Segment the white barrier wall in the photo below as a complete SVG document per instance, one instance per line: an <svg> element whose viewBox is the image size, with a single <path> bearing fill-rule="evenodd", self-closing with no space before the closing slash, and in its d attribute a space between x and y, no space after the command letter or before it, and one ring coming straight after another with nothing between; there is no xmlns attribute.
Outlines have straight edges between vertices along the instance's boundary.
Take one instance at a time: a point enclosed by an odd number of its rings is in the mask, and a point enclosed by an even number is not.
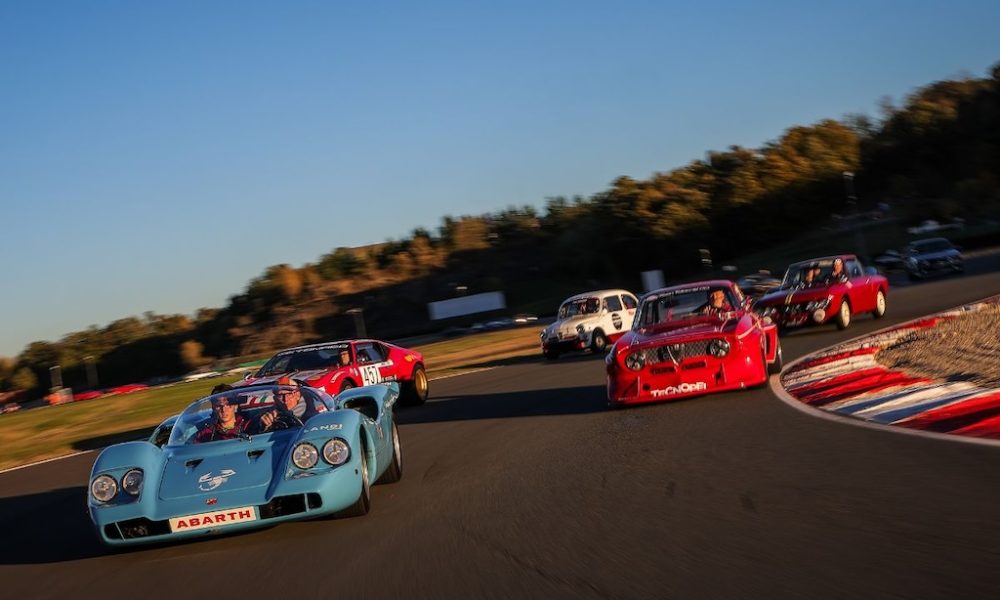
<svg viewBox="0 0 1000 600"><path fill-rule="evenodd" d="M431 320L437 320L494 310L498 310L506 308L505 298L503 292L498 291L477 294L428 303L429 316Z"/></svg>

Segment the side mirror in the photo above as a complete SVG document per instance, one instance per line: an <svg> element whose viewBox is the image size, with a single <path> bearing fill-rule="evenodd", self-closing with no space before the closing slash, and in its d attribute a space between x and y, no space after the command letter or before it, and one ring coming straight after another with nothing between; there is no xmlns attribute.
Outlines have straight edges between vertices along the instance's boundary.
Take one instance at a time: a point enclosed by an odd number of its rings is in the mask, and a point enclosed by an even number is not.
<svg viewBox="0 0 1000 600"><path fill-rule="evenodd" d="M879 272L877 268L872 266L870 266L865 268L865 273L870 276L877 275L879 275Z"/></svg>
<svg viewBox="0 0 1000 600"><path fill-rule="evenodd" d="M243 375L243 379L244 381L248 380L252 377L253 373L252 371L245 371Z"/></svg>

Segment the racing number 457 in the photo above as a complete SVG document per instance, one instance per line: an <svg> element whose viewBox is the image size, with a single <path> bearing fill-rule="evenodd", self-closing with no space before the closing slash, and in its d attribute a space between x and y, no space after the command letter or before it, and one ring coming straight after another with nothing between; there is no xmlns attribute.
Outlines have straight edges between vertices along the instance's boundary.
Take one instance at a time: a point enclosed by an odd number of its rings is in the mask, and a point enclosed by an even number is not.
<svg viewBox="0 0 1000 600"><path fill-rule="evenodd" d="M364 366L359 368L362 380L362 385L366 386L380 383L384 380L378 367L374 366Z"/></svg>

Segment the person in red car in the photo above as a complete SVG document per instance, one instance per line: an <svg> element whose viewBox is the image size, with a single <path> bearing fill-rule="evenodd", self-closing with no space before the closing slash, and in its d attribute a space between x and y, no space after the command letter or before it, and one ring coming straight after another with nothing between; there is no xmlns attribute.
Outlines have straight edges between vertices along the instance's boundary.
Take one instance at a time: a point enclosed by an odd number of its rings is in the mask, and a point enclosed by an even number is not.
<svg viewBox="0 0 1000 600"><path fill-rule="evenodd" d="M707 302L698 308L696 312L703 315L716 315L732 311L733 309L726 299L726 294L723 289L717 288L709 291Z"/></svg>
<svg viewBox="0 0 1000 600"><path fill-rule="evenodd" d="M827 283L842 283L848 281L847 273L845 272L843 259L838 257L839 258L834 259L831 272L827 277Z"/></svg>
<svg viewBox="0 0 1000 600"><path fill-rule="evenodd" d="M237 413L237 405L234 399L224 396L218 396L211 399L214 418L211 422L198 431L194 439L195 443L199 443L237 438L244 434L249 423Z"/></svg>

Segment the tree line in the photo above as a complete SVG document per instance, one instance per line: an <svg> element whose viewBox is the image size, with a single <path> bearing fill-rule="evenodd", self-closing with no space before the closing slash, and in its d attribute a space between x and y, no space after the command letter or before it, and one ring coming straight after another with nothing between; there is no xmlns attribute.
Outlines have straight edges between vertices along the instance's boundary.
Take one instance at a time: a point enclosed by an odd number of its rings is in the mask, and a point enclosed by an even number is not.
<svg viewBox="0 0 1000 600"><path fill-rule="evenodd" d="M15 358L0 358L0 391L23 390L39 395L48 386L50 366L61 365L64 383L78 389L87 387L96 373L104 386L180 374L227 358L261 354L299 343L352 335L355 330L345 311L362 307L370 335L388 337L417 333L427 326L425 303L453 295L458 287L473 291L504 290L514 302L530 297L528 290L582 282L633 286L639 271L656 268L675 278L697 270L699 248L709 248L718 260L761 249L828 220L831 214L864 209L878 201L889 200L917 218L998 217L1000 206L1000 62L984 77L940 81L916 90L898 106L883 100L880 116L854 115L791 128L760 148L731 147L643 180L619 176L608 188L589 197L549 197L542 208L514 206L487 215L444 217L435 232L417 228L408 237L359 248L338 247L301 268L283 264L269 267L219 309L200 309L194 316L146 314L71 333L56 342L33 341ZM860 193L860 206L849 207L842 175L852 171Z"/></svg>

